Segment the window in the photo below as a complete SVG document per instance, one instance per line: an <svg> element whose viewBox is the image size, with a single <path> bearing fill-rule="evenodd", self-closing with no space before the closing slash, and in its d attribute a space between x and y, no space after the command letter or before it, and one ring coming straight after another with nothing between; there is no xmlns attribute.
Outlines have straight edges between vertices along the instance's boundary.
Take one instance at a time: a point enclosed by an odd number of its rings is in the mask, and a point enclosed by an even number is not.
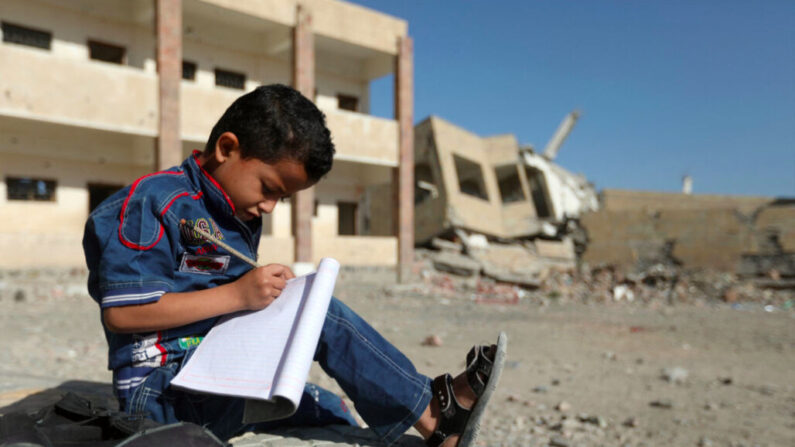
<svg viewBox="0 0 795 447"><path fill-rule="evenodd" d="M518 166L514 164L510 164L496 167L495 172L497 179L499 188L503 203L511 203L525 200L525 196L519 176Z"/></svg>
<svg viewBox="0 0 795 447"><path fill-rule="evenodd" d="M92 40L88 41L90 59L117 64L124 64L126 50L124 47L115 45Z"/></svg>
<svg viewBox="0 0 795 447"><path fill-rule="evenodd" d="M100 184L90 183L87 185L89 194L89 212L93 211L98 206L106 199L119 190L123 188L123 185L116 184L112 185L108 184Z"/></svg>
<svg viewBox="0 0 795 447"><path fill-rule="evenodd" d="M217 68L215 70L215 85L225 87L237 89L244 89L246 78L245 74Z"/></svg>
<svg viewBox="0 0 795 447"><path fill-rule="evenodd" d="M182 60L182 79L189 80L195 80L197 64L193 62Z"/></svg>
<svg viewBox="0 0 795 447"><path fill-rule="evenodd" d="M3 42L29 46L49 50L51 47L52 33L45 31L38 30L10 23L4 21L0 24L3 34Z"/></svg>
<svg viewBox="0 0 795 447"><path fill-rule="evenodd" d="M525 166L525 171L527 178L533 203L536 210L537 217L541 218L552 217L552 210L546 186L546 181L543 172L535 168L529 166Z"/></svg>
<svg viewBox="0 0 795 447"><path fill-rule="evenodd" d="M356 230L357 210L358 204L355 202L338 202L338 235L356 235Z"/></svg>
<svg viewBox="0 0 795 447"><path fill-rule="evenodd" d="M56 181L37 178L23 177L6 177L7 195L7 200L40 201L55 201Z"/></svg>
<svg viewBox="0 0 795 447"><path fill-rule="evenodd" d="M481 166L477 163L457 155L453 155L459 186L460 193L476 197L484 200L488 200L488 195L486 190Z"/></svg>
<svg viewBox="0 0 795 447"><path fill-rule="evenodd" d="M343 110L354 111L354 112L358 111L358 98L351 95L339 94L337 95L338 103L338 109Z"/></svg>

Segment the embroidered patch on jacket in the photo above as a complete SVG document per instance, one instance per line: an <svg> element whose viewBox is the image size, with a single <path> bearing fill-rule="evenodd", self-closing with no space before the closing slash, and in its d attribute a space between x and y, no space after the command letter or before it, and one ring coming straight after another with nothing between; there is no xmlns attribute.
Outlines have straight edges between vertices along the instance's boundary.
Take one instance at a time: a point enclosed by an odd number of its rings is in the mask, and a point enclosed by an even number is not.
<svg viewBox="0 0 795 447"><path fill-rule="evenodd" d="M179 270L180 272L207 274L222 274L226 272L230 261L230 255L195 255L184 252Z"/></svg>
<svg viewBox="0 0 795 447"><path fill-rule="evenodd" d="M216 239L223 240L224 236L215 221L211 218L204 218L202 217L195 220L191 219L186 219L186 225L181 225L180 230L183 238L188 245L202 245L208 242L202 236L198 231L193 230L194 226L208 233L213 235Z"/></svg>

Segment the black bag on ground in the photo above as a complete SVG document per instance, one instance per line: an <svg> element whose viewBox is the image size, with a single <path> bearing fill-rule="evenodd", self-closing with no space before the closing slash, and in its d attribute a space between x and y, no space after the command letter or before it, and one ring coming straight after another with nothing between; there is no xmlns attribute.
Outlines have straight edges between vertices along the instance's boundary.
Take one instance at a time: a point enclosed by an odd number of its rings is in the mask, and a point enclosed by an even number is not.
<svg viewBox="0 0 795 447"><path fill-rule="evenodd" d="M178 446L201 447L222 447L227 445L216 438L212 433L200 426L189 423L179 423L164 426L139 415L132 415L97 405L90 400L69 391L56 403L32 412L18 411L0 416L0 447L85 447L89 446L104 447Z"/></svg>

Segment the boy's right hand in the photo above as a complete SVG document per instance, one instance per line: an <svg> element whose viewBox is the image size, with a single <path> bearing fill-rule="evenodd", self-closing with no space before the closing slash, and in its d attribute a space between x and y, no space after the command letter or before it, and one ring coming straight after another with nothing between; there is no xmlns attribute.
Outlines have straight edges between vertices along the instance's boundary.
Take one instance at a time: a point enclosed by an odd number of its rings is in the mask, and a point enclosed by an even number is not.
<svg viewBox="0 0 795 447"><path fill-rule="evenodd" d="M287 280L295 277L292 271L286 266L279 264L270 264L265 266L256 268L251 270L234 282L242 305L245 310L259 310L265 308L270 304L279 296L286 285Z"/></svg>

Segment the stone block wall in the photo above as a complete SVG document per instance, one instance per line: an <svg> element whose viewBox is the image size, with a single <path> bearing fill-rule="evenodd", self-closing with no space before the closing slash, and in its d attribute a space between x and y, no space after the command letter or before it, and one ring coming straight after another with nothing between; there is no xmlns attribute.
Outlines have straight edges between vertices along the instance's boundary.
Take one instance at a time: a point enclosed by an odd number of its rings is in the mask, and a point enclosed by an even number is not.
<svg viewBox="0 0 795 447"><path fill-rule="evenodd" d="M734 272L742 254L769 254L795 251L795 202L770 198L699 195L693 196L681 194L607 190L602 195L603 206L601 210L584 216L582 222L589 239L583 260L592 264L607 263L629 267L641 261L660 257L666 251L686 268L711 268Z"/></svg>

